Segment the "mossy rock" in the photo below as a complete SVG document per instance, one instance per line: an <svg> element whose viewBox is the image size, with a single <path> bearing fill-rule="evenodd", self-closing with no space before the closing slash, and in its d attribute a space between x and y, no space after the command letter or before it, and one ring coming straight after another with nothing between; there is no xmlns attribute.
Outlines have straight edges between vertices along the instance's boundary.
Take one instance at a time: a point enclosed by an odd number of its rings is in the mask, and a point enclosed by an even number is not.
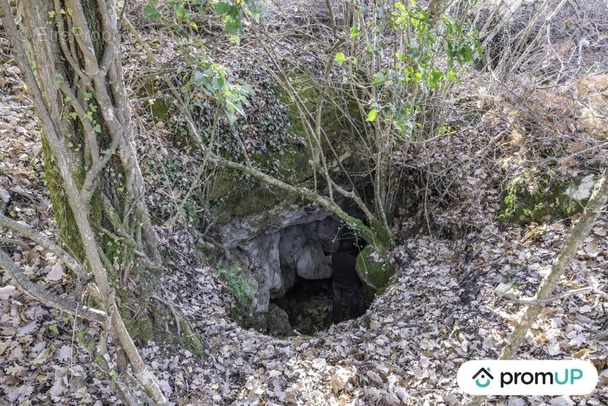
<svg viewBox="0 0 608 406"><path fill-rule="evenodd" d="M171 116L170 108L164 100L160 99L155 99L150 105L151 111L154 118L165 123L168 122Z"/></svg>
<svg viewBox="0 0 608 406"><path fill-rule="evenodd" d="M371 223L371 228L375 235L378 239L381 245L382 246L388 249L392 249L395 245L391 234L389 230L382 226L382 223L377 219L373 219Z"/></svg>
<svg viewBox="0 0 608 406"><path fill-rule="evenodd" d="M578 190L589 183L589 177L570 179L566 181L556 181L544 175L537 183L532 193L525 179L518 177L509 182L504 192L498 217L498 221L503 224L508 223L526 224L532 222L540 223L550 221L554 219L569 217L577 213L582 212L588 200L590 193L579 193Z"/></svg>
<svg viewBox="0 0 608 406"><path fill-rule="evenodd" d="M302 186L310 182L314 176L314 169L311 164L311 147L317 143L306 129L297 104L290 99L288 91L275 85L268 86L274 90L259 95L270 105L281 104L281 108L275 106L273 111L282 117L280 124L268 125L271 118L267 116L258 122L251 117L248 128L255 127L257 136L255 140L257 149L247 157L252 166L289 184ZM263 213L277 205L296 202L298 197L265 185L238 172L226 169L219 169L214 176L214 183L209 199L221 225L233 219ZM345 92L329 88L325 93L320 125L325 135L321 148L330 161L327 165L332 166L337 162L332 162L330 146L343 158L341 164L350 171L357 172L364 171L363 163L354 152L359 149L349 129L357 122L358 112L356 103L345 100ZM295 71L288 74L290 84L307 112L314 114L316 107L320 104L321 88L313 73L304 71ZM241 161L244 157L237 156L242 147L234 148L230 151L223 151L221 155L236 161ZM324 187L322 178L317 187ZM241 134L247 133L243 127ZM272 148L276 143L280 148Z"/></svg>
<svg viewBox="0 0 608 406"><path fill-rule="evenodd" d="M291 86L302 102L303 107L310 112L314 112L320 101L321 91L313 74L309 72L292 72L288 75L289 81ZM336 107L331 105L332 94L325 94L325 107L321 114L321 126L330 139L338 135L344 125L343 116ZM299 136L308 139L308 133L300 116L300 111L294 102L290 99L289 92L284 89L279 91L278 96L281 101L288 107L288 115L291 125L291 130Z"/></svg>
<svg viewBox="0 0 608 406"><path fill-rule="evenodd" d="M390 279L395 272L395 268L389 261L387 252L380 253L370 245L367 245L359 254L356 260L360 275L364 281L366 283L378 291L382 291L388 286Z"/></svg>
<svg viewBox="0 0 608 406"><path fill-rule="evenodd" d="M164 86L159 86L152 80L145 83L138 93L136 97L148 98L150 102L149 107L153 117L159 121L168 122L171 117L171 108L167 102L159 96Z"/></svg>
<svg viewBox="0 0 608 406"><path fill-rule="evenodd" d="M258 290L258 282L240 268L236 267L228 269L217 267L216 271L220 277L228 286L236 299L238 306L235 310L245 315L251 314L253 309L252 304Z"/></svg>
<svg viewBox="0 0 608 406"><path fill-rule="evenodd" d="M261 184L259 181L249 177L245 177L239 172L228 169L221 169L216 174L215 181L210 200L212 203L212 208L219 224L224 225L236 218L241 218L262 213L266 213L272 208L282 204L291 204L298 198L282 190L266 185Z"/></svg>
<svg viewBox="0 0 608 406"><path fill-rule="evenodd" d="M364 126L365 124L361 118L357 104L354 100L347 99L347 93L334 89L326 89L323 95L323 107L320 119L320 125L327 139L323 140L322 148L327 157L331 156L327 142L329 140L333 149L340 153L352 148L356 143L349 135L349 129L354 126ZM321 92L321 87L313 73L305 71L295 71L288 74L289 82L301 102L303 108L309 113L314 114L320 102ZM313 145L317 141L309 139L309 134L301 117L299 108L294 101L290 99L289 92L285 89L278 91L278 97L288 108L288 115L291 125L290 130ZM348 162L343 162L347 167L361 163L352 155ZM308 156L310 148L307 152Z"/></svg>

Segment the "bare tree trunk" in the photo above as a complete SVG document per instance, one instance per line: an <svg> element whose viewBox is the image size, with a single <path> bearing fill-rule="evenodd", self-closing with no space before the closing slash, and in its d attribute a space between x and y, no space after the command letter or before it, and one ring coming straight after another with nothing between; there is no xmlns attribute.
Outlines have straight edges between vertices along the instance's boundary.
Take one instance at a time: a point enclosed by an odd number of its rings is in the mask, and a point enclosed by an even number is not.
<svg viewBox="0 0 608 406"><path fill-rule="evenodd" d="M166 400L153 377L144 364L123 321L115 299L115 290L120 288L120 283L112 287L109 279L121 281L134 271L147 272L159 268L160 256L145 203L143 181L132 145L131 119L123 82L116 15L113 1L97 0L56 0L45 2L22 0L18 5L18 16L22 26L18 29L7 0L0 0L3 12L4 26L15 51L15 56L25 75L42 128L46 173L54 209L66 247L95 278L91 289L103 312L109 316L108 326L129 360L134 372L156 403L165 404Z"/></svg>

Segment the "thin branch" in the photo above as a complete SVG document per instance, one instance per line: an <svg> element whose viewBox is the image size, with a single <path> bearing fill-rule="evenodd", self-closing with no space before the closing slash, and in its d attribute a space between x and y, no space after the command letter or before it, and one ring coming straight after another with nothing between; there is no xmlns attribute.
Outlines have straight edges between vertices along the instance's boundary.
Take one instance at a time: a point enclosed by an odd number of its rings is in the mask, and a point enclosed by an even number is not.
<svg viewBox="0 0 608 406"><path fill-rule="evenodd" d="M536 304L546 304L551 302L556 301L565 297L583 293L596 291L598 289L591 287L583 288L572 290L556 295L540 299L525 299L509 298L505 298L507 301L520 304L525 304L529 305Z"/></svg>
<svg viewBox="0 0 608 406"><path fill-rule="evenodd" d="M337 30L335 18L333 8L331 2L331 0L325 0L326 6L328 10L329 14L329 18L331 26L333 36L336 37L338 32Z"/></svg>
<svg viewBox="0 0 608 406"><path fill-rule="evenodd" d="M178 336L181 336L181 331L180 320L177 312L173 304L167 300L157 295L152 295L151 297L156 300L168 307L172 314L174 318L174 320L176 324L176 332Z"/></svg>
<svg viewBox="0 0 608 406"><path fill-rule="evenodd" d="M94 129L90 121L87 117L87 113L85 108L82 104L66 81L62 79L60 86L60 90L69 101L69 103L74 111L77 115L83 127L84 133L87 140L88 150L91 154L92 161L95 162L99 161L99 150Z"/></svg>
<svg viewBox="0 0 608 406"><path fill-rule="evenodd" d="M57 27L59 43L62 50L63 54L70 66L74 71L74 72L82 82L88 89L92 89L92 84L88 77L82 71L77 61L66 42L66 37L67 31L63 20L64 19L60 18L55 20ZM62 5L60 4L60 0L54 0L54 6L56 15L60 15L62 9Z"/></svg>
<svg viewBox="0 0 608 406"><path fill-rule="evenodd" d="M44 304L77 317L100 323L105 323L107 317L106 313L100 310L84 306L76 302L59 296L41 287L35 283L29 280L16 264L12 261L11 257L2 250L0 250L0 267L6 270L9 276L15 281L17 286L21 291Z"/></svg>
<svg viewBox="0 0 608 406"><path fill-rule="evenodd" d="M67 252L38 231L27 225L25 225L0 214L0 225L9 229L24 237L25 237L35 242L47 250L55 254L61 261L65 263L68 268L75 272L80 280L84 280L86 277L86 272L81 265ZM29 249L26 244L27 249Z"/></svg>
<svg viewBox="0 0 608 406"><path fill-rule="evenodd" d="M9 245L16 245L24 251L26 251L30 249L30 248L25 242L21 241L23 240L0 237L0 244Z"/></svg>

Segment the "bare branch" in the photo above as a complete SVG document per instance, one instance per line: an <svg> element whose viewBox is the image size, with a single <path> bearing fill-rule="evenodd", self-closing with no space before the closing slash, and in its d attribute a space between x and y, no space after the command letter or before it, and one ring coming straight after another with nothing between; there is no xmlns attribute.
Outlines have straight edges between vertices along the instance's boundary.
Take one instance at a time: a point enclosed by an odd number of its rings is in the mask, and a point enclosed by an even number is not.
<svg viewBox="0 0 608 406"><path fill-rule="evenodd" d="M556 301L565 297L588 292L594 292L596 289L592 287L587 287L583 288L577 289L572 290L556 295L540 299L526 299L508 298L504 298L510 302L521 304L526 304L530 305L535 304L546 304L551 302Z"/></svg>
<svg viewBox="0 0 608 406"><path fill-rule="evenodd" d="M81 265L67 252L45 236L29 226L18 222L0 214L0 226L3 226L35 242L47 250L55 254L60 260L66 264L68 268L75 272L79 279L84 280L86 277L86 272Z"/></svg>
<svg viewBox="0 0 608 406"><path fill-rule="evenodd" d="M47 305L75 316L100 323L105 323L107 317L106 313L100 310L88 307L68 299L60 297L29 280L25 275L6 253L0 249L0 265L16 283L19 289L31 297Z"/></svg>

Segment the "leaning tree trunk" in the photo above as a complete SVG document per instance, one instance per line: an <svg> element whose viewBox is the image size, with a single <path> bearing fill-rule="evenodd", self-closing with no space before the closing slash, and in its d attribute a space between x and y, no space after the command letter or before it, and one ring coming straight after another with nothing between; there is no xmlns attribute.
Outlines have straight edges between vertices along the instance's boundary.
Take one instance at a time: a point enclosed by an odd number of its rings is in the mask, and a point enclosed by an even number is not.
<svg viewBox="0 0 608 406"><path fill-rule="evenodd" d="M36 86L40 93L40 100L35 100L42 126L45 172L61 242L76 259L88 262L92 272L110 270L109 280L119 282L112 284L123 302L146 302L132 292L122 288L122 284L128 281L138 273L146 272L146 281L159 280L149 276L159 271L160 263L156 239L144 200L144 186L134 149L131 116L124 88L117 23L113 2L98 0L57 0L46 2L24 0L18 3L17 15L21 25L20 34L27 58L21 65L32 67ZM151 285L138 287L136 292L152 294L157 287ZM100 287L102 296L106 297L111 285ZM153 329L133 326L139 333Z"/></svg>
<svg viewBox="0 0 608 406"><path fill-rule="evenodd" d="M157 402L164 403L165 399L138 353L124 322L117 306L116 295L125 304L146 303L142 295L153 296L160 266L160 257L144 198L144 186L134 150L130 111L125 93L120 53L120 43L114 2L105 0L20 0L15 19L6 0L0 0L5 29L15 51L15 56L25 74L41 125L46 177L63 246L92 274L94 281L89 287L97 303L108 316L111 330L139 379ZM143 279L152 283L138 286L136 291L129 291L121 285L137 273L147 273ZM132 323L134 332L154 331L148 317L139 317L145 325L145 330ZM20 23L19 31L14 20Z"/></svg>
<svg viewBox="0 0 608 406"><path fill-rule="evenodd" d="M555 289L564 273L568 270L569 266L583 242L590 232L597 219L605 208L608 201L608 171L607 169L597 183L581 217L574 227L565 242L560 253L553 264L550 273L544 277L538 289L532 304L527 307L520 319L508 341L502 349L498 360L510 360L514 358L518 349L525 340L526 335L545 306L543 299L547 299ZM480 406L486 397L478 395L465 402L466 406Z"/></svg>

